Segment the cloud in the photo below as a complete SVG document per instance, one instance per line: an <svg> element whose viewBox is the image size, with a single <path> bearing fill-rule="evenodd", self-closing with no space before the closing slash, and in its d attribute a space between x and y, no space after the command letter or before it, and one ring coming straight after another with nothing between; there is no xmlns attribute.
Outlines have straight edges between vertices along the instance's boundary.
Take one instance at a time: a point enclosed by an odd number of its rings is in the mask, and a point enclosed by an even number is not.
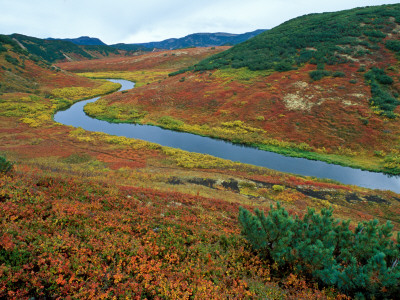
<svg viewBox="0 0 400 300"><path fill-rule="evenodd" d="M276 26L285 21L297 16L314 12L335 11L360 6L397 3L397 1L361 0L356 1L344 0L331 1L301 0L206 0L198 1L176 0L148 0L144 1L130 0L34 0L0 0L0 4L2 8L2 16L0 20L0 34L19 33L42 38L50 37L71 38L86 35L97 37L109 44L120 42L133 43L163 40L167 38L180 37L193 33L202 32L222 32L241 33L258 29L267 29Z"/></svg>

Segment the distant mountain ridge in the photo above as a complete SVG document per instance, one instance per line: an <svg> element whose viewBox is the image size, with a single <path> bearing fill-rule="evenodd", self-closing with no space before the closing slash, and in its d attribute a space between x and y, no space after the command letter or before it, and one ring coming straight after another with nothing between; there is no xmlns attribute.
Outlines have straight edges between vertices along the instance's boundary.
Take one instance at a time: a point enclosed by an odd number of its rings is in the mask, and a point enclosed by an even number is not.
<svg viewBox="0 0 400 300"><path fill-rule="evenodd" d="M42 39L19 34L15 34L9 35L21 48L51 63L65 61L76 61L90 59L102 58L112 56L121 56L130 55L140 52L148 52L154 49L172 50L176 49L194 47L209 47L227 45L235 45L256 36L266 30L260 29L254 31L241 34L224 33L220 32L216 33L199 33L191 34L182 38L173 38L158 42L154 42L133 44L125 44L121 43L113 45L107 45L99 39L87 36L82 36L78 38L65 38L67 39L53 38Z"/></svg>
<svg viewBox="0 0 400 300"><path fill-rule="evenodd" d="M48 38L45 40L53 40L68 41L73 43L77 45L87 45L96 46L100 45L105 46L106 44L99 39L98 38L94 38L87 36L82 36L78 38L63 38L65 39L57 38Z"/></svg>
<svg viewBox="0 0 400 300"><path fill-rule="evenodd" d="M254 31L241 34L236 34L219 32L215 33L199 33L191 34L181 38L172 38L161 41L155 42L142 43L124 44L115 44L110 46L123 50L127 50L146 49L161 49L172 50L181 48L196 47L207 47L227 45L235 45L242 42L246 41L251 38L254 37L263 32L267 30L264 29L259 29Z"/></svg>
<svg viewBox="0 0 400 300"><path fill-rule="evenodd" d="M70 41L58 39L43 39L27 36L20 34L13 34L8 36L13 39L20 47L26 50L31 54L35 55L51 63L63 61L71 61L102 58L113 56L128 55L132 53L126 51L117 49L106 45L79 45ZM74 40L79 40L83 41L87 37L82 37ZM92 37L88 39L94 40Z"/></svg>

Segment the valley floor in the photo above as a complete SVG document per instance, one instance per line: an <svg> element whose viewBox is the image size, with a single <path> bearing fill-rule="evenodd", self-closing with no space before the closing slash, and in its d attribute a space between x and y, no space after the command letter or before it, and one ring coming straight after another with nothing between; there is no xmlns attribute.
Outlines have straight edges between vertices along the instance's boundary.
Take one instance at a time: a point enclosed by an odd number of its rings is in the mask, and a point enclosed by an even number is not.
<svg viewBox="0 0 400 300"><path fill-rule="evenodd" d="M0 116L0 154L15 162L14 170L6 174L0 173L0 289L0 298L21 299L67 298L206 299L237 298L246 299L346 299L331 289L320 289L310 281L275 268L273 264L260 259L241 235L238 219L239 207L269 211L270 205L279 202L293 215L303 216L307 207L321 208L334 207L335 218L352 219L352 228L359 222L376 218L382 222L391 221L398 232L400 228L400 196L396 193L342 185L329 181L292 175L165 147L143 141L117 137L56 124L50 117L57 109L68 106L75 100L114 91L118 86L82 78L86 82L48 87L52 95L20 93L6 93L0 96L2 109ZM143 78L156 83L166 76L165 70L151 79Z"/></svg>
<svg viewBox="0 0 400 300"><path fill-rule="evenodd" d="M2 226L0 284L0 296L12 298L71 296L81 298L93 298L128 297L184 299L193 297L197 299L242 298L301 299L333 297L331 292L319 291L302 279L290 274L278 274L273 267L258 259L240 234L240 228L237 220L239 205L248 209L260 208L266 210L279 200L292 214L303 215L307 206L319 209L331 206L335 207L335 216L355 222L377 218L383 222L390 219L399 231L400 196L391 192L375 191L296 176L158 146L150 143L85 131L55 124L49 121L36 127L22 122L20 118L1 116L0 121L1 152L9 159L17 162L12 173L0 176L0 206ZM184 163L190 161L190 167Z"/></svg>

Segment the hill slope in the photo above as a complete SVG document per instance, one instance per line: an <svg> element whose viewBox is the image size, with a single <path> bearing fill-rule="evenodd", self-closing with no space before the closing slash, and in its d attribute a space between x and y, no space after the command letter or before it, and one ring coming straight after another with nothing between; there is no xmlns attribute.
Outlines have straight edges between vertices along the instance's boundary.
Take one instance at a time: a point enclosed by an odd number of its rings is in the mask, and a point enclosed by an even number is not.
<svg viewBox="0 0 400 300"><path fill-rule="evenodd" d="M379 45L385 39L391 39L394 33L398 33L398 23L400 19L400 4L360 8L338 12L307 15L290 20L247 41L238 45L227 51L205 60L197 65L196 70L208 70L230 66L234 68L247 67L251 70L259 70L272 69L283 71L300 66L307 62L319 64L339 64L357 60L367 62L366 56L370 54L374 55L380 49Z"/></svg>
<svg viewBox="0 0 400 300"><path fill-rule="evenodd" d="M0 35L0 117L11 117L22 118L24 122L37 125L47 123L52 123L51 119L51 115L56 109L71 104L75 98L77 91L91 95L93 90L97 90L96 94L104 93L117 89L118 85L113 87L110 83L98 82L61 70L43 59L33 54L22 48L20 44L8 36ZM69 99L62 99L57 91L65 88L71 92Z"/></svg>
<svg viewBox="0 0 400 300"><path fill-rule="evenodd" d="M20 45L20 47L26 50L30 53L42 58L50 63L62 61L72 61L107 57L112 56L123 56L129 54L127 51L120 50L106 45L77 45L69 41L59 40L49 40L36 38L18 34L13 34L9 36Z"/></svg>
<svg viewBox="0 0 400 300"><path fill-rule="evenodd" d="M332 74L324 69L326 65L332 65L356 63L372 69L365 77L371 86L372 98L370 102L386 115L393 118L393 111L400 103L397 99L397 91L387 87L394 81L388 77L384 70L378 69L384 59L382 49L383 44L388 50L396 52L400 50L399 32L400 28L400 4L360 8L332 13L312 14L290 20L271 30L215 56L206 59L195 66L195 70L207 70L230 67L235 68L247 67L251 70L266 70L271 69L282 72L298 68L308 63L317 65L317 70L309 74L313 79L317 80ZM337 76L344 75L337 72Z"/></svg>
<svg viewBox="0 0 400 300"><path fill-rule="evenodd" d="M28 93L37 93L45 86L61 87L63 85L61 82L72 84L78 84L79 81L87 83L87 80L65 72L59 72L60 70L52 65L47 61L33 54L30 54L26 49L22 48L20 43L13 38L5 35L0 35L0 60L1 64L0 75L0 93L3 94L19 92Z"/></svg>
<svg viewBox="0 0 400 300"><path fill-rule="evenodd" d="M197 33L186 36L182 38L172 38L157 42L142 43L130 44L117 44L111 46L118 48L118 49L131 50L131 47L143 47L149 49L165 49L170 50L182 48L195 47L206 47L228 45L234 45L240 43L249 39L259 34L265 30L260 29L250 32L241 34L221 33Z"/></svg>
<svg viewBox="0 0 400 300"><path fill-rule="evenodd" d="M47 38L47 40L57 40L68 41L73 43L77 45L101 45L105 46L106 44L99 39L86 36L81 36L83 37L75 38L67 38L63 39L53 38Z"/></svg>

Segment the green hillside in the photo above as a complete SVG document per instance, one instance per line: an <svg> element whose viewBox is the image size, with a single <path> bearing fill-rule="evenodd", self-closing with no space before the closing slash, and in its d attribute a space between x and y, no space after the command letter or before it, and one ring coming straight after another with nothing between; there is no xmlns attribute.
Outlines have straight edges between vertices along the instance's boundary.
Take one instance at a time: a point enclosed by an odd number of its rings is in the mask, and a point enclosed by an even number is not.
<svg viewBox="0 0 400 300"><path fill-rule="evenodd" d="M0 63L1 67L0 72L0 94L19 91L20 92L34 92L37 88L37 80L30 75L26 67L27 64L35 65L42 70L50 71L52 68L48 62L33 54L31 54L26 50L20 47L20 45L14 40L8 36L4 35L0 35Z"/></svg>
<svg viewBox="0 0 400 300"><path fill-rule="evenodd" d="M258 70L273 69L277 71L286 71L297 67L307 62L318 64L340 64L364 57L380 49L380 44L389 39L396 38L391 34L393 30L397 31L400 21L400 4L396 4L352 9L338 12L306 15L293 19L282 24L226 51L204 60L195 66L195 70L207 70L230 67L235 68L247 67L251 70ZM400 51L399 42L386 42L387 47Z"/></svg>
<svg viewBox="0 0 400 300"><path fill-rule="evenodd" d="M19 34L14 34L10 36L10 37L19 42L30 53L38 56L50 62L60 61L66 59L65 55L68 53L75 53L87 59L91 58L91 56L76 45L71 42L58 40L45 40L37 38L27 36Z"/></svg>
<svg viewBox="0 0 400 300"><path fill-rule="evenodd" d="M49 40L36 38L18 34L14 34L9 36L22 48L26 50L30 53L42 58L51 63L62 61L71 61L87 59L93 59L107 57L110 55L124 55L128 53L127 51L122 51L106 45L77 45L70 41L58 40Z"/></svg>

